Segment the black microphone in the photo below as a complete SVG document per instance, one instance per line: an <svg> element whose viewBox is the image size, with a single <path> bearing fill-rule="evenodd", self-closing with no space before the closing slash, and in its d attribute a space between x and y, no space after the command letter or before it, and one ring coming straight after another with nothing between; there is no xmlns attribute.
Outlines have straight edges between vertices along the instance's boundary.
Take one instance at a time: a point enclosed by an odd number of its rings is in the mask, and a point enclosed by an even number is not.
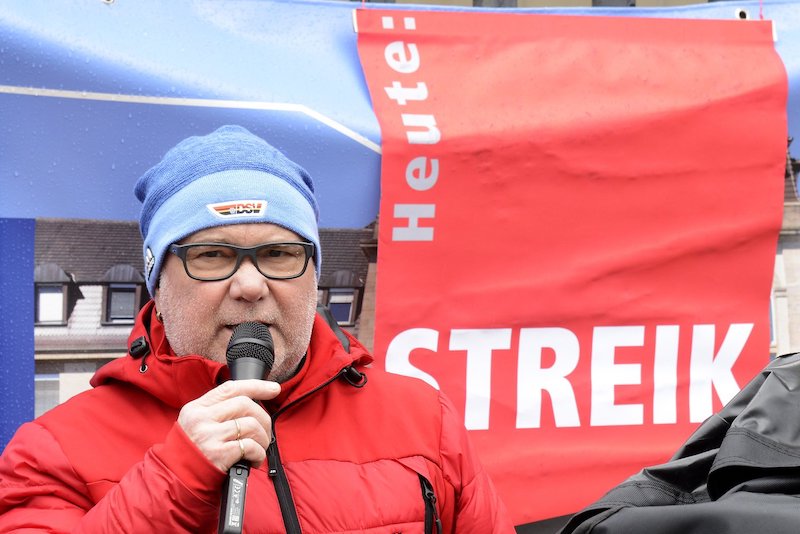
<svg viewBox="0 0 800 534"><path fill-rule="evenodd" d="M233 380L252 379L266 379L274 363L274 346L271 334L267 326L256 322L245 322L235 327L227 348L226 355L227 363ZM230 467L223 486L218 530L218 534L240 534L243 528L245 500L250 464L247 460L241 460Z"/></svg>

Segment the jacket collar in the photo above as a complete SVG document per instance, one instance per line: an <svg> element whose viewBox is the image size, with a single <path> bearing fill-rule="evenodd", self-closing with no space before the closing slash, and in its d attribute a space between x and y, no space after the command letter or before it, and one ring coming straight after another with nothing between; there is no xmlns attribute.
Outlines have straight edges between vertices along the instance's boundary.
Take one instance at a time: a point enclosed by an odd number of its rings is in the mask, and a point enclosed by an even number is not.
<svg viewBox="0 0 800 534"><path fill-rule="evenodd" d="M164 333L163 325L156 319L154 303L151 299L140 311L128 340L129 352L126 356L110 362L97 371L90 383L94 387L115 382L121 382L146 391L166 404L178 408L202 395L217 385L230 378L228 366L197 355L175 356ZM354 338L346 333L350 341L350 352L346 351L324 318L318 314L315 318L310 345L301 369L293 377L283 384L281 394L270 405L271 411L276 410L314 390L337 376L345 368L352 365L367 365L373 361L367 350ZM146 343L147 351L131 348Z"/></svg>

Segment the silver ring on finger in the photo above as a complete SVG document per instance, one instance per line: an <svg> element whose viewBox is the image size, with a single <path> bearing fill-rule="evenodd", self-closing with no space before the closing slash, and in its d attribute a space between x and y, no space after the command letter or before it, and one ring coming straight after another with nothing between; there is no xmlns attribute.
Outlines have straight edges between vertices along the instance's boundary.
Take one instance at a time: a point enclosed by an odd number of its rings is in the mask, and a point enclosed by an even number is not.
<svg viewBox="0 0 800 534"><path fill-rule="evenodd" d="M235 425L236 429L236 440L240 440L241 438L241 430L239 422L238 424L238 419L234 419L233 421Z"/></svg>

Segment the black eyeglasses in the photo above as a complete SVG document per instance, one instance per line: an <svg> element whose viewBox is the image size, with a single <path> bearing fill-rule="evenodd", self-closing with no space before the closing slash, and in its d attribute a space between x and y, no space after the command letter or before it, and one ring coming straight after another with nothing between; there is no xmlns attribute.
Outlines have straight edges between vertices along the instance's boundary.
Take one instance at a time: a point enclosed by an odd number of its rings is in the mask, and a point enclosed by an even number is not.
<svg viewBox="0 0 800 534"><path fill-rule="evenodd" d="M310 258L314 256L315 248L314 243L304 242L274 242L248 247L241 247L229 244L215 243L172 244L169 248L170 252L182 259L186 274L195 280L206 281L217 281L229 278L238 270L244 257L249 257L260 273L268 279L284 280L300 277L306 270Z"/></svg>

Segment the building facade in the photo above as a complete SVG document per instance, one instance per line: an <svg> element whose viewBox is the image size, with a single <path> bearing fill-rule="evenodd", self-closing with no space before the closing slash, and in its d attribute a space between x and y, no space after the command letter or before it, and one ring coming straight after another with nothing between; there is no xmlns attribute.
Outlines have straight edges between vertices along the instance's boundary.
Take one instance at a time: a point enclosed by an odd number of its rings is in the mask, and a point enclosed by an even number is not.
<svg viewBox="0 0 800 534"><path fill-rule="evenodd" d="M88 387L90 378L99 367L127 353L127 339L137 313L149 298L142 273L142 239L136 222L62 219L36 219L34 290L35 294L34 327L36 416ZM324 260L318 289L318 303L329 308L340 325L358 337L360 328L359 321L368 273L368 259L362 251L362 244L373 239L374 231L372 227L363 229L320 229L320 240Z"/></svg>

